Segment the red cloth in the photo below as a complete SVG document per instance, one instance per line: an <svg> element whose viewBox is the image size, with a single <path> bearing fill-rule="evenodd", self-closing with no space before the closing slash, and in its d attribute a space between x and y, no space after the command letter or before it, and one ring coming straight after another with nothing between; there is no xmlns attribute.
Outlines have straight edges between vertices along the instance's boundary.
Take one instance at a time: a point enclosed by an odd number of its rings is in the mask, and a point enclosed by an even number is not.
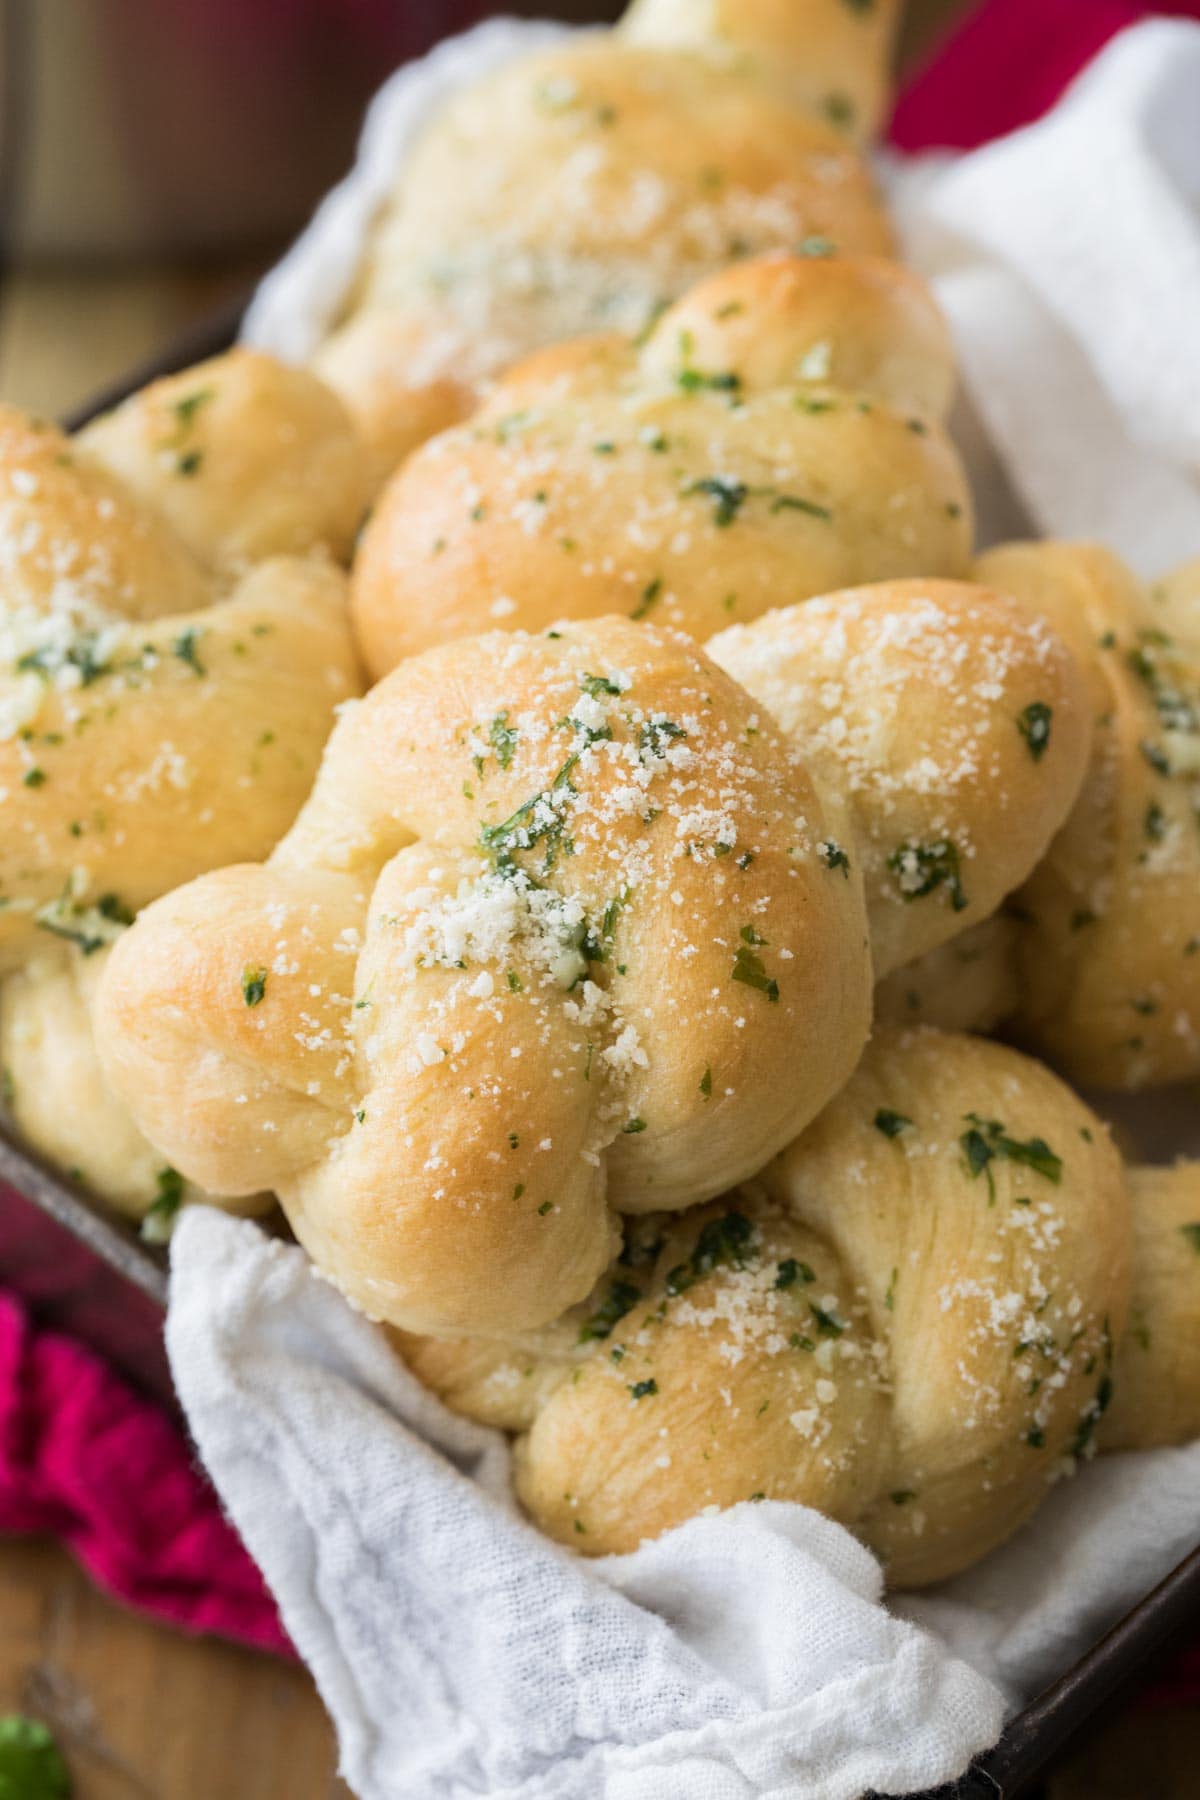
<svg viewBox="0 0 1200 1800"><path fill-rule="evenodd" d="M1152 13L1200 18L1200 0L1166 0L1160 5L1139 4L1137 0L985 0L939 48L930 64L907 85L897 105L890 133L891 141L905 152L936 148L971 149L1027 124L1046 113L1069 84L1116 33Z"/></svg>
<svg viewBox="0 0 1200 1800"><path fill-rule="evenodd" d="M99 1585L123 1601L193 1632L215 1633L273 1652L294 1655L262 1577L223 1515L213 1491L195 1465L183 1436L155 1404L135 1394L94 1354L70 1338L32 1328L18 1301L0 1292L0 1532L55 1536L68 1545Z"/></svg>

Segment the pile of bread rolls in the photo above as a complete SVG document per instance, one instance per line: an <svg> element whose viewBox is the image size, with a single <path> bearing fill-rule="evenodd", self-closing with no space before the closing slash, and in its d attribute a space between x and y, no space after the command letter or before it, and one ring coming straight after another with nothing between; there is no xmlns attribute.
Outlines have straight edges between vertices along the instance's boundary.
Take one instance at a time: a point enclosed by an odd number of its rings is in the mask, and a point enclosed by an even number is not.
<svg viewBox="0 0 1200 1800"><path fill-rule="evenodd" d="M945 325L924 285L898 265L859 145L880 117L894 4L803 0L638 0L620 29L515 63L431 123L378 221L344 319L308 371L241 349L148 387L73 439L7 408L0 415L0 1036L8 1111L23 1138L160 1239L191 1199L255 1210L278 1202L313 1261L451 1407L514 1434L519 1497L545 1531L585 1554L626 1550L705 1508L793 1499L842 1521L881 1555L893 1586L939 1581L998 1545L1083 1458L1200 1433L1200 1165L1127 1167L1087 1090L1127 1091L1200 1078L1200 563L1148 590L1099 546L1017 543L972 559L971 497L946 424L955 375Z"/></svg>

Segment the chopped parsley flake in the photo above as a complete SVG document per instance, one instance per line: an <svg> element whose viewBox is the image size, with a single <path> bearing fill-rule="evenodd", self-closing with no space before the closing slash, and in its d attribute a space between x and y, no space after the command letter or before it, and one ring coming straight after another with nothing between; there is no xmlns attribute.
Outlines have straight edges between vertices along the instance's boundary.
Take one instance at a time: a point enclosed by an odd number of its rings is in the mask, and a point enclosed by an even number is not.
<svg viewBox="0 0 1200 1800"><path fill-rule="evenodd" d="M840 1337L846 1329L846 1323L835 1313L810 1302L810 1311L820 1334L825 1336Z"/></svg>
<svg viewBox="0 0 1200 1800"><path fill-rule="evenodd" d="M499 874L515 874L514 851L531 849L544 842L543 872L547 874L553 866L563 842L566 821L558 803L558 795L572 792L570 777L579 760L579 752L573 752L558 771L549 788L531 796L504 821L495 825L483 824L480 830L480 844L493 856ZM598 682L604 678L587 677Z"/></svg>
<svg viewBox="0 0 1200 1800"><path fill-rule="evenodd" d="M634 1117L621 1127L622 1134L635 1135L642 1133L647 1129L646 1122L639 1117Z"/></svg>
<svg viewBox="0 0 1200 1800"><path fill-rule="evenodd" d="M752 927L742 927L741 940L736 950L732 972L732 979L765 994L769 1002L776 1003L779 998L779 988L777 982L767 974L763 964L754 947L764 944L766 940L759 936Z"/></svg>
<svg viewBox="0 0 1200 1800"><path fill-rule="evenodd" d="M98 659L96 653L97 643L96 634L83 633L65 648L47 645L26 653L17 660L16 667L20 672L33 672L48 678L61 669L70 668L78 670L80 686L87 687L109 671L109 666Z"/></svg>
<svg viewBox="0 0 1200 1800"><path fill-rule="evenodd" d="M710 373L691 367L684 367L676 376L677 384L683 392L693 393L705 390L730 394L736 398L741 396L742 377L732 370Z"/></svg>
<svg viewBox="0 0 1200 1800"><path fill-rule="evenodd" d="M730 1264L738 1269L744 1267L755 1251L753 1226L743 1213L735 1210L706 1223L699 1234L690 1258L670 1270L665 1278L668 1294L676 1295L686 1291L699 1279L719 1266Z"/></svg>
<svg viewBox="0 0 1200 1800"><path fill-rule="evenodd" d="M710 1065L706 1067L699 1083L699 1090L705 1100L710 1099L712 1092L712 1073Z"/></svg>
<svg viewBox="0 0 1200 1800"><path fill-rule="evenodd" d="M632 1283L618 1279L613 1282L605 1299L581 1327L578 1342L583 1343L607 1339L614 1328L642 1298L641 1290Z"/></svg>
<svg viewBox="0 0 1200 1800"><path fill-rule="evenodd" d="M1147 630L1139 633L1139 644L1127 652L1126 663L1148 689L1163 728L1169 732L1193 733L1200 729L1200 709L1195 696L1187 693L1171 683L1162 665L1162 652L1170 653L1173 648L1172 640L1161 631Z"/></svg>
<svg viewBox="0 0 1200 1800"><path fill-rule="evenodd" d="M265 995L268 973L267 969L262 965L254 966L248 965L242 970L241 981L241 989L246 1006L253 1008L261 1003Z"/></svg>
<svg viewBox="0 0 1200 1800"><path fill-rule="evenodd" d="M927 845L904 843L887 858L887 866L896 877L902 898L907 903L926 897L943 886L949 891L952 909L957 912L965 909L970 903L962 888L959 849L946 838Z"/></svg>
<svg viewBox="0 0 1200 1800"><path fill-rule="evenodd" d="M733 524L749 495L749 488L741 481L712 476L693 481L684 491L686 496L701 495L709 497L713 503L713 522L718 528L725 529Z"/></svg>
<svg viewBox="0 0 1200 1800"><path fill-rule="evenodd" d="M785 511L796 511L824 521L830 521L833 515L829 509L816 503L800 497L785 494L776 496L771 503L770 510L773 515Z"/></svg>
<svg viewBox="0 0 1200 1800"><path fill-rule="evenodd" d="M629 1385L629 1391L633 1400L637 1401L645 1397L657 1395L659 1390L655 1379L651 1378Z"/></svg>
<svg viewBox="0 0 1200 1800"><path fill-rule="evenodd" d="M678 724L666 719L654 719L642 724L639 735L639 748L643 753L647 753L658 759L665 758L671 742L684 739L687 735L686 730Z"/></svg>
<svg viewBox="0 0 1200 1800"><path fill-rule="evenodd" d="M1028 1167L1055 1185L1060 1185L1064 1163L1038 1135L1022 1142L1010 1136L1001 1122L982 1118L975 1113L964 1115L968 1128L959 1138L971 1179L986 1172L990 1199L994 1199L995 1190L991 1163L998 1158Z"/></svg>
<svg viewBox="0 0 1200 1800"><path fill-rule="evenodd" d="M1179 1228L1182 1235L1196 1254L1200 1256L1200 1222L1184 1224Z"/></svg>
<svg viewBox="0 0 1200 1800"><path fill-rule="evenodd" d="M789 1257L779 1262L774 1287L778 1290L785 1290L797 1284L808 1285L817 1279L810 1265L793 1257Z"/></svg>
<svg viewBox="0 0 1200 1800"><path fill-rule="evenodd" d="M197 651L197 641L200 634L194 629L188 629L179 635L172 643L172 653L193 670L198 677L207 673L199 658Z"/></svg>
<svg viewBox="0 0 1200 1800"><path fill-rule="evenodd" d="M1052 719L1052 708L1044 702L1034 701L1024 708L1018 716L1017 727L1027 746L1034 762L1040 761L1049 745Z"/></svg>
<svg viewBox="0 0 1200 1800"><path fill-rule="evenodd" d="M585 673L580 679L580 687L582 692L593 698L604 696L618 696L622 690L619 682L609 677Z"/></svg>
<svg viewBox="0 0 1200 1800"><path fill-rule="evenodd" d="M913 1119L889 1108L879 1108L876 1113L873 1122L876 1129L889 1139L896 1139L904 1130L912 1127Z"/></svg>
<svg viewBox="0 0 1200 1800"><path fill-rule="evenodd" d="M508 726L508 714L507 710L496 715L491 721L488 732L488 738L500 767L505 770L510 766L518 736L517 730Z"/></svg>
<svg viewBox="0 0 1200 1800"><path fill-rule="evenodd" d="M184 1184L182 1176L173 1168L168 1166L159 1171L156 1178L157 1195L141 1221L139 1234L144 1241L155 1244L162 1244L168 1241L183 1200Z"/></svg>
<svg viewBox="0 0 1200 1800"><path fill-rule="evenodd" d="M180 426L184 428L190 427L201 407L210 402L215 396L215 391L211 388L202 388L182 397L173 403L173 409Z"/></svg>
<svg viewBox="0 0 1200 1800"><path fill-rule="evenodd" d="M851 865L849 857L845 850L830 839L819 844L818 848L828 868L832 870L840 869L844 878L848 880Z"/></svg>
<svg viewBox="0 0 1200 1800"><path fill-rule="evenodd" d="M662 594L664 584L661 577L655 577L648 584L643 591L639 601L631 616L635 622L645 618Z"/></svg>
<svg viewBox="0 0 1200 1800"><path fill-rule="evenodd" d="M75 944L83 956L89 956L116 939L122 929L133 923L133 912L111 893L100 897L94 905L86 906L62 897L36 912L34 921L39 928Z"/></svg>

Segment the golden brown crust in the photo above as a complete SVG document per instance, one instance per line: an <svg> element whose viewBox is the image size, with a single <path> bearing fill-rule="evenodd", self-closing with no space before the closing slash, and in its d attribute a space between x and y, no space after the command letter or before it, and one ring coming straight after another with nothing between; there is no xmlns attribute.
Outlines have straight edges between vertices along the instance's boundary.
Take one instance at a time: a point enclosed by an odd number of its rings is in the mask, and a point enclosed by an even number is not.
<svg viewBox="0 0 1200 1800"><path fill-rule="evenodd" d="M1017 969L1018 922L1001 910L915 961L898 968L876 985L875 1016L880 1023L891 1025L929 1025L944 1030L989 1034L1013 1015L1018 1006Z"/></svg>
<svg viewBox="0 0 1200 1800"><path fill-rule="evenodd" d="M353 578L353 614L367 664L376 676L423 648L495 626L543 630L564 615L577 618L615 612L684 629L699 639L785 603L871 580L964 573L971 540L970 502L961 468L940 419L953 377L945 324L917 279L876 258L778 257L740 265L697 288L663 317L640 348L609 335L546 350L508 374L476 416L417 451L384 491L364 535Z"/></svg>
<svg viewBox="0 0 1200 1800"><path fill-rule="evenodd" d="M300 555L320 547L346 562L368 501L366 447L333 389L309 372L252 349L241 347L152 383L83 429L75 441L79 457L110 472L139 496L204 567L227 573L276 555Z"/></svg>
<svg viewBox="0 0 1200 1800"><path fill-rule="evenodd" d="M1192 1077L1200 1071L1200 836L1195 829L1200 767L1200 651L1185 637L1163 629L1163 611L1116 558L1098 547L1074 544L1016 544L989 552L978 564L981 577L1013 593L1048 621L1076 650L1091 685L1094 717L1090 765L1078 802L1044 860L1018 896L1022 917L1019 1027L1028 1040L1078 1082L1102 1087L1135 1088Z"/></svg>
<svg viewBox="0 0 1200 1800"><path fill-rule="evenodd" d="M1129 1171L1135 1248L1133 1289L1129 1328L1117 1358L1114 1381L1114 1403L1100 1433L1102 1450L1143 1449L1186 1442L1200 1435L1200 1163L1192 1161L1168 1167L1138 1167Z"/></svg>
<svg viewBox="0 0 1200 1800"><path fill-rule="evenodd" d="M882 122L887 100L887 65L900 13L899 0L876 0L865 5L838 0L705 0L634 0L620 26L621 35L630 42L698 49L739 69L752 69L757 80L784 88L804 110L838 123L858 141L873 136Z"/></svg>
<svg viewBox="0 0 1200 1800"><path fill-rule="evenodd" d="M0 984L0 1066L4 1070L4 1106L21 1136L118 1211L134 1219L155 1215L148 1232L168 1236L177 1209L192 1200L212 1198L182 1180L139 1131L105 1080L96 1051L90 1006L108 953L104 948L85 958L63 945L40 953ZM271 1205L270 1195L242 1196L236 1210L261 1213Z"/></svg>
<svg viewBox="0 0 1200 1800"><path fill-rule="evenodd" d="M708 653L767 708L819 780L844 798L850 844L863 869L876 975L885 976L988 917L1036 866L1074 803L1087 763L1091 726L1087 688L1077 663L1056 633L1003 594L972 584L942 581L894 581L828 596L768 613L750 626L732 628L710 642Z"/></svg>
<svg viewBox="0 0 1200 1800"><path fill-rule="evenodd" d="M751 1188L714 1206L658 1222L658 1245L634 1242L585 1306L554 1327L546 1346L402 1345L421 1377L470 1415L526 1432L517 1447L518 1491L538 1523L562 1541L591 1554L626 1550L703 1509L762 1497L803 1501L845 1522L884 1556L892 1586L924 1585L968 1565L1019 1526L1074 1457L1089 1451L1110 1387L1111 1350L1123 1327L1129 1282L1129 1210L1119 1161L1100 1122L1045 1069L1012 1051L981 1040L915 1029L879 1032L847 1088Z"/></svg>
<svg viewBox="0 0 1200 1800"><path fill-rule="evenodd" d="M345 581L325 552L347 550L365 494L365 456L341 404L314 377L253 353L235 352L148 388L73 441L11 408L0 409L0 800L0 975L12 976L2 999L20 1126L47 1155L87 1172L102 1192L127 1211L145 1210L163 1164L104 1086L85 1027L91 964L143 903L215 863L265 854L291 822L308 789L337 705L358 690L360 677L345 612Z"/></svg>
<svg viewBox="0 0 1200 1800"><path fill-rule="evenodd" d="M357 670L345 620L343 579L330 564L281 559L257 566L226 599L215 597L204 608L151 621L90 614L82 629L60 616L33 622L1 688L17 728L0 740L0 786L4 791L5 828L0 843L0 969L10 968L45 941L46 932L76 938L96 925L83 916L114 896L126 912L218 862L266 853L302 804L337 705L357 689Z"/></svg>
<svg viewBox="0 0 1200 1800"><path fill-rule="evenodd" d="M872 129L884 96L895 0L857 12L839 0L752 0L752 5L663 4L637 6L622 30L527 56L449 100L415 147L374 229L350 310L319 362L355 411L382 464L426 433L456 386L474 389L540 345L602 328L637 333L690 285L735 260L822 239L848 252L887 253L891 237L856 138Z"/></svg>
<svg viewBox="0 0 1200 1800"><path fill-rule="evenodd" d="M537 638L505 633L445 648L403 665L338 724L310 803L267 867L223 870L150 907L113 953L100 994L99 1032L109 1078L177 1168L220 1193L272 1183L313 1258L366 1310L414 1330L516 1329L555 1317L590 1288L612 1252L612 1212L687 1206L750 1174L826 1102L853 1065L866 1032L870 972L859 878L826 860L826 805L799 762L749 697L687 641L611 618ZM317 880L337 888L300 921L285 909ZM242 977L261 968L266 984L248 1005Z"/></svg>

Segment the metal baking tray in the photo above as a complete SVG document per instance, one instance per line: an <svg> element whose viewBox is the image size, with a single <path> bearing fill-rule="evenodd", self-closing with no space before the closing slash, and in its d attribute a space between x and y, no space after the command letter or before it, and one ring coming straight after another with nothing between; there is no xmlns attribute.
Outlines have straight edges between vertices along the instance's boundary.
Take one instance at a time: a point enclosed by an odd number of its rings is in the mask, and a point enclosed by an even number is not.
<svg viewBox="0 0 1200 1800"><path fill-rule="evenodd" d="M36 1318L85 1341L182 1422L162 1340L168 1277L165 1253L141 1242L134 1227L34 1155L0 1125L0 1283L21 1295ZM1036 1800L1045 1776L1104 1705L1147 1672L1147 1665L1200 1623L1200 1546L1066 1672L1010 1720L998 1744L958 1781L921 1800ZM66 421L73 430L151 380L229 347L235 337L245 300L208 318Z"/></svg>

